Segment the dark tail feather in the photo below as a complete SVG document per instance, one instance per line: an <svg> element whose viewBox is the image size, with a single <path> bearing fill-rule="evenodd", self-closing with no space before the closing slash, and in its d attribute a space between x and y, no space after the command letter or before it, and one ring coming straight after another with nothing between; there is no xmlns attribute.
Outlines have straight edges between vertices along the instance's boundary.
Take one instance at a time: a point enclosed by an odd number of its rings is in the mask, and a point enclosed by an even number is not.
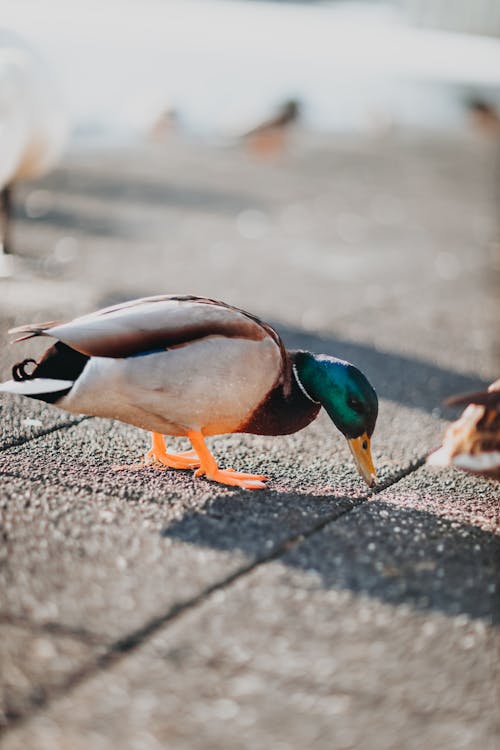
<svg viewBox="0 0 500 750"><path fill-rule="evenodd" d="M500 402L500 391L494 390L496 391L484 391L480 392L456 395L449 398L444 401L445 406L455 406L472 404L483 405L489 407L499 406Z"/></svg>

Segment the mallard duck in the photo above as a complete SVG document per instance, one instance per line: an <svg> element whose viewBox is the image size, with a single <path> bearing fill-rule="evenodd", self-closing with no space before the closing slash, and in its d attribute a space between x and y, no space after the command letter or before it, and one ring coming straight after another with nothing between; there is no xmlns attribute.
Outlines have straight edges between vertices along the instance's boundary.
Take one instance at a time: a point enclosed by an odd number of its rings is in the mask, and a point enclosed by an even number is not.
<svg viewBox="0 0 500 750"><path fill-rule="evenodd" d="M152 432L152 446L147 458L174 469L195 469L197 475L225 484L251 489L264 488L267 477L220 468L205 443L206 436L233 433L280 435L294 433L313 421L323 406L336 426L346 437L360 473L371 488L376 478L369 445L378 413L377 395L365 376L353 365L328 355L318 355L303 351L288 351L274 329L254 315L220 301L200 297L168 295L138 299L77 318L67 323L30 324L10 331L20 335L17 342L37 336L51 336L58 339L37 362L28 359L13 365L12 379L0 385L0 391L24 395L50 403L70 412L116 419ZM194 450L179 454L167 453L163 436L187 436Z"/></svg>
<svg viewBox="0 0 500 750"><path fill-rule="evenodd" d="M300 113L300 103L294 99L289 99L282 104L276 114L271 118L261 123L244 134L243 138L251 150L261 156L272 156L283 150L285 143L286 132L299 119Z"/></svg>
<svg viewBox="0 0 500 750"><path fill-rule="evenodd" d="M177 131L179 130L180 121L178 111L172 107L165 107L156 118L149 130L148 136L149 140L160 143L160 142L164 142Z"/></svg>
<svg viewBox="0 0 500 750"><path fill-rule="evenodd" d="M448 427L445 434L442 447L430 455L427 460L430 465L439 467L452 466L492 478L500 479L500 378L485 391L452 397L445 402L447 406L467 405L461 417Z"/></svg>
<svg viewBox="0 0 500 750"><path fill-rule="evenodd" d="M498 112L494 106L489 102L480 98L474 97L467 102L467 108L471 117L473 126L479 130L484 136L497 138L500 130L500 117Z"/></svg>
<svg viewBox="0 0 500 750"><path fill-rule="evenodd" d="M62 152L68 129L68 122L60 96L44 61L22 40L10 32L0 31L0 254L11 251L9 232L11 209L11 194L14 185L21 180L39 177L53 167Z"/></svg>

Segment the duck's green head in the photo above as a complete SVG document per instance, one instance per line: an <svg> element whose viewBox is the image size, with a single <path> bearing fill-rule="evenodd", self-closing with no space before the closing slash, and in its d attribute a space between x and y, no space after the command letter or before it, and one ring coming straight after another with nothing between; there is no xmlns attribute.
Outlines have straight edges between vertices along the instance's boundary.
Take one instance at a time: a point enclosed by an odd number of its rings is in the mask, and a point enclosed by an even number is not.
<svg viewBox="0 0 500 750"><path fill-rule="evenodd" d="M317 355L306 352L297 352L294 361L294 372L300 387L310 399L319 403L323 406L336 426L346 437L360 474L371 488L375 483L376 474L371 455L370 440L374 430L378 412L378 399L375 391L363 373L350 363L325 355Z"/></svg>

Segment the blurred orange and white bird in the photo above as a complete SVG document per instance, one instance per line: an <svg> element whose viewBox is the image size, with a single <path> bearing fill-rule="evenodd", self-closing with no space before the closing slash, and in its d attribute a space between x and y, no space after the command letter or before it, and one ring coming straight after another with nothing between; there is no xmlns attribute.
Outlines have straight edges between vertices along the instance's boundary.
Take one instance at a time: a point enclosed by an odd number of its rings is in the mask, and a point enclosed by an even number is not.
<svg viewBox="0 0 500 750"><path fill-rule="evenodd" d="M446 431L442 447L430 455L427 460L430 465L438 467L452 466L474 473L483 475L489 478L500 479L500 378L485 391L452 397L445 402L447 406L466 405L466 408L460 418L451 424Z"/></svg>
<svg viewBox="0 0 500 750"><path fill-rule="evenodd" d="M284 150L286 135L290 129L300 118L300 103L294 99L289 99L282 104L276 114L245 133L242 137L250 150L254 153L261 157L269 157L274 156Z"/></svg>
<svg viewBox="0 0 500 750"><path fill-rule="evenodd" d="M68 119L61 94L45 61L26 43L11 32L0 30L0 226L0 258L6 253L11 251L9 233L13 186L21 180L36 178L46 173L57 163L66 142L68 131Z"/></svg>

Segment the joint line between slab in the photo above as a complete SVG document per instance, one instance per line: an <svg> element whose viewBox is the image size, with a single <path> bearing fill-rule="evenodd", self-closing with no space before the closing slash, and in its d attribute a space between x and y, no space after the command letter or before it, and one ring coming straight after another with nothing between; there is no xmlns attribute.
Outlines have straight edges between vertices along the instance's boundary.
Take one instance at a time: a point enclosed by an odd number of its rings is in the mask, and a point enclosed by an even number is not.
<svg viewBox="0 0 500 750"><path fill-rule="evenodd" d="M74 420L54 425L50 428L43 430L35 435L25 437L12 440L11 442L0 447L0 453L8 450L12 448L19 447L60 430L63 430L81 424L82 422L94 418L90 416L83 416Z"/></svg>
<svg viewBox="0 0 500 750"><path fill-rule="evenodd" d="M36 622L24 616L6 613L0 613L0 626L4 625L16 627L24 629L34 634L39 635L45 634L77 640L90 645L98 645L105 646L103 638L83 628L78 628L69 626L52 621L44 622Z"/></svg>

